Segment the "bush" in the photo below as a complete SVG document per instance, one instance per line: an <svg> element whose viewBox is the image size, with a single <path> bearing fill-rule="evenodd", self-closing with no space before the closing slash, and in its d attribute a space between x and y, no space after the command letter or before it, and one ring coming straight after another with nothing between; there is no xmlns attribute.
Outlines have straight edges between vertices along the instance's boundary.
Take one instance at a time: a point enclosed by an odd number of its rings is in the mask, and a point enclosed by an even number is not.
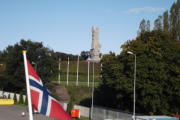
<svg viewBox="0 0 180 120"><path fill-rule="evenodd" d="M67 111L70 115L71 114L71 110L72 110L74 105L73 98L72 96L70 99L70 101L68 105Z"/></svg>
<svg viewBox="0 0 180 120"><path fill-rule="evenodd" d="M16 93L14 93L14 97L13 98L14 102L17 102L17 98Z"/></svg>
<svg viewBox="0 0 180 120"><path fill-rule="evenodd" d="M24 104L27 105L28 105L28 103L27 94L26 97Z"/></svg>
<svg viewBox="0 0 180 120"><path fill-rule="evenodd" d="M10 97L10 94L8 94L8 99L12 99Z"/></svg>
<svg viewBox="0 0 180 120"><path fill-rule="evenodd" d="M23 104L24 102L23 97L23 93L21 91L19 98L19 103Z"/></svg>

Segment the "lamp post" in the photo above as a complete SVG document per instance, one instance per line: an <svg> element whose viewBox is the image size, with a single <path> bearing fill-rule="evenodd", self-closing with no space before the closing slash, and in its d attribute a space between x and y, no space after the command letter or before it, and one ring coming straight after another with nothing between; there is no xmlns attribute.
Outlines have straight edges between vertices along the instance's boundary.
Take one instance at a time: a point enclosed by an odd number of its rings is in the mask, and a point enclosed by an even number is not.
<svg viewBox="0 0 180 120"><path fill-rule="evenodd" d="M136 54L132 52L129 51L126 53L134 55L135 57L134 70L134 99L133 110L133 114L132 119L135 120L135 98L136 94L135 96L136 92Z"/></svg>
<svg viewBox="0 0 180 120"><path fill-rule="evenodd" d="M93 107L94 101L94 61L93 63L93 75L92 88L92 99L91 112L91 120L93 119L93 109L94 105Z"/></svg>

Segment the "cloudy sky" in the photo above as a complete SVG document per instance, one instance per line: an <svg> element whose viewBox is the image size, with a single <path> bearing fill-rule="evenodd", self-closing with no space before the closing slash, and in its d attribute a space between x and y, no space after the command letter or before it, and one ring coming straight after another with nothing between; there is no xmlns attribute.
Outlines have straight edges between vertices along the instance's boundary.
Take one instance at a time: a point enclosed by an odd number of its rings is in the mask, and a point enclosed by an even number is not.
<svg viewBox="0 0 180 120"><path fill-rule="evenodd" d="M0 0L0 50L4 50L8 45L13 45L18 42L22 39L43 42L44 45L56 51L75 54L80 54L80 52L84 50L86 51L91 49L91 29L93 25L99 27L99 41L102 47L101 50L102 53L108 53L110 50L118 54L119 54L121 50L120 47L125 41L133 39L136 37L139 24L142 19L149 19L151 22L151 28L153 28L153 21L166 10L169 10L171 6L176 0L31 0L27 1L23 0Z"/></svg>

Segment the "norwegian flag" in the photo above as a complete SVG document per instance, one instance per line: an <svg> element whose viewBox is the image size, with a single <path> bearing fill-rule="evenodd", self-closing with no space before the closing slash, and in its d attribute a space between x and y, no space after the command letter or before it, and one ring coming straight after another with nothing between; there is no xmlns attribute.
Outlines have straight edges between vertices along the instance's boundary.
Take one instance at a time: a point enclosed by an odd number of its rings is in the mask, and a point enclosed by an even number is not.
<svg viewBox="0 0 180 120"><path fill-rule="evenodd" d="M59 120L72 120L72 119L66 112L54 97L49 92L43 84L41 80L31 65L27 59L28 73L30 84L30 89L32 105L33 110L36 110L42 114Z"/></svg>

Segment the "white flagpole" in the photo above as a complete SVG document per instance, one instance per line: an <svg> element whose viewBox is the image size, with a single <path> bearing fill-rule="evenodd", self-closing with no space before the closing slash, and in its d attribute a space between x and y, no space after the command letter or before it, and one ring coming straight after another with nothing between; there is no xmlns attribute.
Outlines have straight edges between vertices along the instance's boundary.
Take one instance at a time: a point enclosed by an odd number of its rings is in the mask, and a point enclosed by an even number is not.
<svg viewBox="0 0 180 120"><path fill-rule="evenodd" d="M78 86L78 76L79 64L79 57L78 55L77 66L77 77L76 82L76 86Z"/></svg>
<svg viewBox="0 0 180 120"><path fill-rule="evenodd" d="M101 74L100 77L102 81L102 62L101 64Z"/></svg>
<svg viewBox="0 0 180 120"><path fill-rule="evenodd" d="M59 75L58 77L59 81L59 85L60 83L60 66L61 62L60 64L61 60L59 57Z"/></svg>
<svg viewBox="0 0 180 120"><path fill-rule="evenodd" d="M33 120L32 109L31 96L30 92L29 79L28 73L27 62L26 54L26 50L23 50L24 63L25 69L26 83L26 88L27 86L26 90L27 88L28 101L29 115L29 120Z"/></svg>
<svg viewBox="0 0 180 120"><path fill-rule="evenodd" d="M89 67L90 63L90 60L88 58L88 88L89 86L89 71L90 65Z"/></svg>
<svg viewBox="0 0 180 120"><path fill-rule="evenodd" d="M68 83L69 73L69 58L68 56L68 60L67 71L67 85L68 87Z"/></svg>

